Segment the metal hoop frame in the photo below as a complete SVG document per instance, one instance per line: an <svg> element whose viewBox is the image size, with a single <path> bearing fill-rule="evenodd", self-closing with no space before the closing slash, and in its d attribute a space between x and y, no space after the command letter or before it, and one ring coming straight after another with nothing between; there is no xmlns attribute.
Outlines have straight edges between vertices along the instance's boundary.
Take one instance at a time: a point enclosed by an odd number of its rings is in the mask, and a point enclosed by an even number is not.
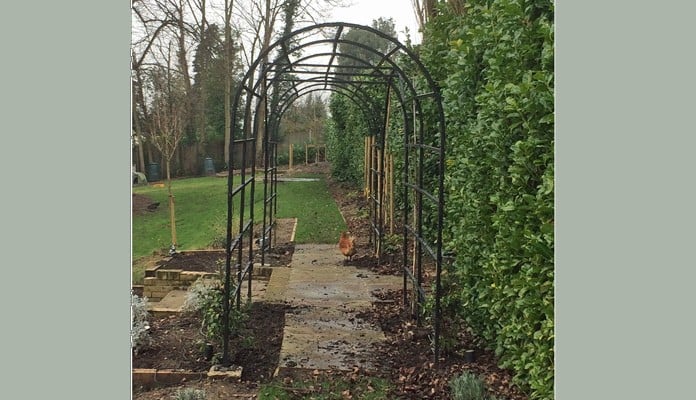
<svg viewBox="0 0 696 400"><path fill-rule="evenodd" d="M382 244L385 235L382 198L384 175L384 157L388 106L375 101L366 88L377 85L394 95L403 119L403 165L401 171L403 215L403 299L405 307L410 302L413 317L419 318L428 290L422 275L425 266L435 267L435 281L432 290L434 305L432 312L433 338L432 350L437 364L440 354L442 243L446 131L440 90L415 53L397 40L371 27L348 23L324 23L299 29L277 40L255 60L239 84L232 100L232 121L242 120L241 126L232 125L229 152L229 160L226 256L224 283L223 320L228 322L231 306L241 307L241 289L244 280L248 280L247 301L251 301L251 286L255 252L260 252L263 264L266 252L273 244L272 235L277 207L277 155L278 135L282 118L294 101L310 93L328 91L344 96L361 110L374 137L380 166L369 171L375 178L370 189L372 240L380 263ZM389 49L383 52L361 43L346 39L345 34L351 30L361 30L389 42ZM253 207L256 201L264 201L258 249L254 245L256 216ZM372 56L377 62L340 52L339 45L354 47ZM229 364L229 324L223 324L223 364ZM256 199L256 176L259 166L263 171L263 197ZM256 158L257 143L262 137L263 165ZM424 222L424 206L435 220ZM306 49L314 49L309 56L302 56L301 52ZM353 65L338 64L336 60L349 60ZM238 179L231 169L239 164ZM240 147L241 156L235 159L235 149ZM322 46L330 46L332 51L320 51ZM328 64L316 60L327 57ZM272 54L276 55L275 61L268 61ZM425 109L431 117L425 118Z"/></svg>

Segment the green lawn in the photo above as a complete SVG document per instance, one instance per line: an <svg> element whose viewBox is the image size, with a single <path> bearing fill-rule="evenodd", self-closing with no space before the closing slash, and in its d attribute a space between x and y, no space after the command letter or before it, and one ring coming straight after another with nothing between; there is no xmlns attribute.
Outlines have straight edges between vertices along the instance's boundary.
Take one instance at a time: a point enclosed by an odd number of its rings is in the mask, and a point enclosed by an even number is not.
<svg viewBox="0 0 696 400"><path fill-rule="evenodd" d="M328 191L325 180L313 182L278 182L278 218L298 218L295 243L332 243L337 242L341 231L346 230L346 225L335 202Z"/></svg>
<svg viewBox="0 0 696 400"><path fill-rule="evenodd" d="M227 179L216 177L194 178L173 180L173 192L175 197L178 250L191 250L208 248L215 244L219 248L226 235L225 226L227 218ZM331 243L338 240L339 234L346 227L335 202L329 193L324 179L316 182L278 182L278 211L277 218L298 218L298 224L295 239L296 243ZM140 216L134 216L132 222L133 283L141 282L144 271L144 257L167 251L171 243L167 188L150 186L132 188L134 193L146 195L160 203L157 211ZM263 184L256 183L254 211L256 221L261 221L263 214L262 204ZM239 178L235 177L235 185Z"/></svg>
<svg viewBox="0 0 696 400"><path fill-rule="evenodd" d="M352 380L344 376L337 375L335 376L319 376L314 379L309 378L298 380L294 380L289 385L278 379L261 386L258 396L259 400L292 400L296 399L331 400L342 400L348 398L368 400L382 400L387 399L390 385L386 380L375 377L356 376Z"/></svg>
<svg viewBox="0 0 696 400"><path fill-rule="evenodd" d="M203 177L177 180L173 181L172 188L175 197L176 213L176 225L178 244L178 249L183 250L200 249L208 247L224 227L227 212L226 195L226 179L214 177ZM132 248L134 260L169 248L171 241L169 222L168 196L167 187L159 188L151 185L146 187L138 187L133 189L134 193L146 195L161 203L156 212L141 216L134 216L132 223Z"/></svg>

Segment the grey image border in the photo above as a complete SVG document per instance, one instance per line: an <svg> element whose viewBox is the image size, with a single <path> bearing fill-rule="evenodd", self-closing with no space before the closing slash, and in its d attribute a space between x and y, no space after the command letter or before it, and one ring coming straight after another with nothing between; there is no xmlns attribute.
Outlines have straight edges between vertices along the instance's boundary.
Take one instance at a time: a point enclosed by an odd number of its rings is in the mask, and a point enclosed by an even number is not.
<svg viewBox="0 0 696 400"><path fill-rule="evenodd" d="M129 52L130 42L130 7L126 2L105 2L74 1L57 3L15 2L3 6L4 19L0 32L3 38L2 108L4 140L1 165L3 173L2 249L8 264L3 265L3 289L0 295L3 312L3 394L9 398L51 398L64 395L73 399L122 399L131 397L130 324L130 90Z"/></svg>
<svg viewBox="0 0 696 400"><path fill-rule="evenodd" d="M693 124L696 60L693 43L696 32L691 19L696 9L694 3L671 1L657 4L624 1L618 2L561 2L556 9L556 397L560 399L616 398L635 399L678 398L693 396L692 361L696 356L694 310L696 302L692 285L696 277L692 252L696 219L693 150L696 146Z"/></svg>
<svg viewBox="0 0 696 400"><path fill-rule="evenodd" d="M663 2L656 6L627 2L564 2L556 7L556 174L557 217L556 250L556 393L558 399L617 398L650 399L691 395L691 360L695 359L693 307L696 303L691 285L696 277L693 267L694 183L693 150L696 144L692 125L695 62L691 38L696 37L690 18L696 7L687 2ZM31 266L45 268L52 279L36 279L36 269L8 268L3 310L14 297L28 303L22 311L9 310L8 319L22 325L23 332L8 332L12 341L4 358L16 367L40 366L51 371L38 383L34 375L15 370L8 375L6 390L19 397L41 392L44 398L63 390L74 398L127 398L130 394L129 306L130 262L130 189L129 96L129 63L130 13L124 4L80 1L41 6L40 14L33 3L6 4L6 15L31 15L31 30L23 18L9 19L2 32L19 31L27 36L4 49L22 62L7 67L13 79L30 80L48 74L35 105L13 110L3 128L25 133L28 123L45 144L36 147L33 137L12 136L8 143L31 147L33 164L24 173L46 178L32 185L10 177L5 184L22 188L25 196L44 200L36 203L7 200L16 214L32 212L42 218L32 220L8 213L4 230L18 226L40 232L35 243L9 239L14 246L8 257L18 265L27 265L26 254L32 254ZM2 103L6 106L14 95L31 89L10 81ZM28 357L26 350L47 336L51 349ZM18 152L2 160L3 166L28 161ZM27 300L25 280L42 296ZM104 152L85 152L98 144ZM74 181L58 178L78 175ZM44 318L25 317L30 312ZM50 212L37 208L48 205Z"/></svg>

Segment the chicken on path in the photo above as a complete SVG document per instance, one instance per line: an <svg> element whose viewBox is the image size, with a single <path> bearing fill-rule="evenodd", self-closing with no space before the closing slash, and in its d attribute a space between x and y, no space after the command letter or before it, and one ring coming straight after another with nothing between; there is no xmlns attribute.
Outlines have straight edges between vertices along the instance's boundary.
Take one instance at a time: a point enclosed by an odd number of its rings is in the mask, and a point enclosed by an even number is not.
<svg viewBox="0 0 696 400"><path fill-rule="evenodd" d="M348 260L352 261L352 256L356 254L355 245L355 239L352 234L348 231L342 232L339 241L338 245L341 252L344 256L348 258ZM344 261L345 264L345 258Z"/></svg>

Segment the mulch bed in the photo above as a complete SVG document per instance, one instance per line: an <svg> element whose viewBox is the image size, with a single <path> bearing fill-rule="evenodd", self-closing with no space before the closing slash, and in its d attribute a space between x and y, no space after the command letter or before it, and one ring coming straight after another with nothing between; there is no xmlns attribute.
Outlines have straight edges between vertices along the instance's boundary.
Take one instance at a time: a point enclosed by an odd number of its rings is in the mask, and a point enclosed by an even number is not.
<svg viewBox="0 0 696 400"><path fill-rule="evenodd" d="M187 271L207 272L214 273L224 271L226 259L226 253L222 250L217 250L213 251L182 251L172 256L159 261L156 264L162 269L181 269ZM272 267L282 266L284 267L290 264L294 250L294 245L285 244L277 246L265 252L264 263ZM255 262L261 263L261 254L257 252L254 254Z"/></svg>
<svg viewBox="0 0 696 400"><path fill-rule="evenodd" d="M183 314L158 318L150 321L150 343L134 355L132 364L133 368L173 369L197 372L207 372L214 362L206 359L204 349L204 337L201 333L201 317L194 314L183 313ZM251 304L246 320L243 325L239 337L232 338L230 342L231 356L233 364L243 366L242 380L264 382L271 377L277 365L282 341L286 305L257 302ZM215 352L220 353L219 347Z"/></svg>
<svg viewBox="0 0 696 400"><path fill-rule="evenodd" d="M402 301L403 294L400 290L374 294L383 302L375 303L371 312L359 316L380 326L386 337L386 341L375 347L375 359L380 371L379 375L395 383L396 387L392 394L394 398L407 399L420 399L429 398L450 399L448 381L466 371L473 373L484 379L491 393L500 399L515 400L526 400L527 396L512 384L510 373L497 367L495 357L491 352L477 348L475 340L462 331L451 354L441 358L439 365L435 367L433 354L426 349L431 349L430 328L419 326L411 320L404 309ZM466 362L463 355L464 351L470 349L476 349L476 358L474 362Z"/></svg>

